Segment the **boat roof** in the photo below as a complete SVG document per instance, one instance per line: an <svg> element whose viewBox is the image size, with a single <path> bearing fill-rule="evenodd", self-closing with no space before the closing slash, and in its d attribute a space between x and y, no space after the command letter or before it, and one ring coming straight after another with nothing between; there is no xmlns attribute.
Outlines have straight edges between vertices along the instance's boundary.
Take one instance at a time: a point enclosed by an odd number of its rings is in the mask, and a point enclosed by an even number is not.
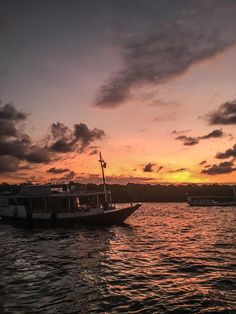
<svg viewBox="0 0 236 314"><path fill-rule="evenodd" d="M189 196L190 198L195 199L230 199L234 197L233 195L231 196L217 196L211 195L213 196Z"/></svg>
<svg viewBox="0 0 236 314"><path fill-rule="evenodd" d="M68 191L53 190L54 187L55 189L55 186L24 186L18 194L10 195L3 195L12 198L16 198L14 197L21 198L26 198L47 197L78 197L89 196L104 195L104 192L93 192L77 190L66 190ZM57 185L56 188L61 187ZM107 192L110 193L110 191Z"/></svg>

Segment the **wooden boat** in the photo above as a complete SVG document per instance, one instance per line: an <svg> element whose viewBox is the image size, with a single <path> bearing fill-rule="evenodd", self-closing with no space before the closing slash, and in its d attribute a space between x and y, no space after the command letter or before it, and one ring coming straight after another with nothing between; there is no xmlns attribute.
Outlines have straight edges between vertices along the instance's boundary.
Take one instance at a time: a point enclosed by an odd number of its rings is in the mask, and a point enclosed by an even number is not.
<svg viewBox="0 0 236 314"><path fill-rule="evenodd" d="M100 162L102 170L104 192L97 192L77 191L70 188L66 189L64 185L30 186L26 186L21 189L20 193L14 195L8 194L2 194L0 197L0 216L2 219L23 220L30 222L44 222L49 221L54 223L57 222L80 222L96 224L119 224L123 222L139 208L142 204L131 204L128 206L118 208L112 203L111 194L107 189L105 180L104 169L106 165L100 154Z"/></svg>

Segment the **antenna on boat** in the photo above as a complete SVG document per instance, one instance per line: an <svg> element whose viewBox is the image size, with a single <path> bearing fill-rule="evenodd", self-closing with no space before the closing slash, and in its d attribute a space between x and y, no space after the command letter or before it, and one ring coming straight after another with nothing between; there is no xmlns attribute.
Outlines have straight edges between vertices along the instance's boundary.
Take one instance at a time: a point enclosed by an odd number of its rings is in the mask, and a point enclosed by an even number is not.
<svg viewBox="0 0 236 314"><path fill-rule="evenodd" d="M105 200L106 203L108 200L107 193L106 184L104 170L105 167L106 169L106 163L103 159L100 151L99 157L100 155L99 163L100 161L102 172L103 184L104 188Z"/></svg>

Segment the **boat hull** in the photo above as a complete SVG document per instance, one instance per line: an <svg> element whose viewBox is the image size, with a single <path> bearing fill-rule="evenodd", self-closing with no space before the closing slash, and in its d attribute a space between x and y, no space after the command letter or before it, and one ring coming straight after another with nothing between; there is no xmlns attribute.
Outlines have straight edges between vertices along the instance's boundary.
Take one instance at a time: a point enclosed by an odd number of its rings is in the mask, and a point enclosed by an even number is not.
<svg viewBox="0 0 236 314"><path fill-rule="evenodd" d="M27 217L26 215L22 216L18 216L11 214L7 215L0 212L0 216L3 220L22 221L26 221L30 223L35 223L33 222L41 223L45 222L56 223L61 223L59 222L67 223L65 222L74 223L80 223L100 225L106 225L121 224L141 206L141 204L136 204L136 205L123 208L104 211L92 213L92 211L87 213L75 213L71 214L69 213L63 214L64 213L59 214L59 213L52 217L50 213L46 215L41 215L33 213L31 217Z"/></svg>

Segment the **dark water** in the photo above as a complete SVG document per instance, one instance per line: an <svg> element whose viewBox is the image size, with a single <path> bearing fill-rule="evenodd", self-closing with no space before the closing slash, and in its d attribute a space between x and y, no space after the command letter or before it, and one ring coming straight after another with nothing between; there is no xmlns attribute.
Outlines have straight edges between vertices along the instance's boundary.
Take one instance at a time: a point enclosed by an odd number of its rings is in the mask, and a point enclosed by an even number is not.
<svg viewBox="0 0 236 314"><path fill-rule="evenodd" d="M41 228L27 229L0 223L0 313L150 313L236 313L236 208L190 208L183 204L155 204L143 204L136 214L129 218L125 226L102 227L74 226L70 228Z"/></svg>

